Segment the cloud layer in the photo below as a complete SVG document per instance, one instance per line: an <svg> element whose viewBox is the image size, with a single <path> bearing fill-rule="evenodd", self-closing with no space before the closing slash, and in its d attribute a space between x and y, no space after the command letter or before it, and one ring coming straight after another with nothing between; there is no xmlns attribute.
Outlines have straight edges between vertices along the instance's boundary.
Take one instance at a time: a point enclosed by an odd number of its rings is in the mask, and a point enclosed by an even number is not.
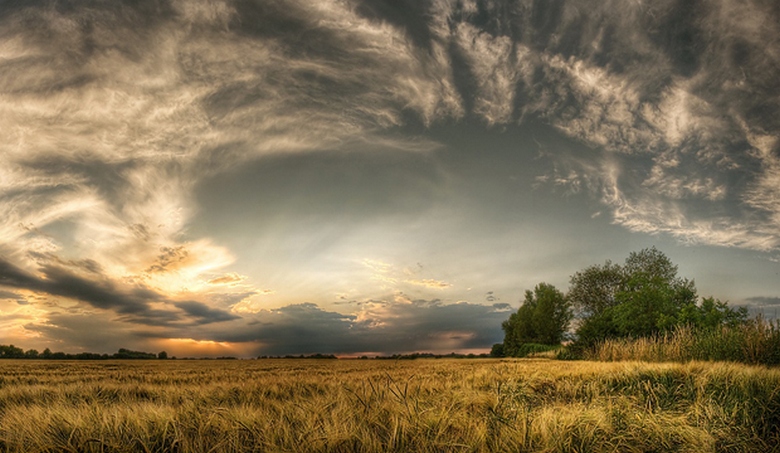
<svg viewBox="0 0 780 453"><path fill-rule="evenodd" d="M370 314L353 307L342 313L299 303L270 310L261 299L289 289L265 286L264 275L243 276L230 267L245 256L211 237L214 229L245 234L252 227L294 242L291 225L316 225L325 237L309 244L308 252L323 255L335 236L370 222L412 223L439 206L458 181L447 162L448 139L428 133L438 127L469 125L496 132L543 126L580 145L572 148L540 143L537 155L524 156L530 166L541 157L552 164L534 179L537 190L584 194L597 202L610 221L634 232L668 235L680 241L777 253L780 243L780 10L772 1L605 1L586 0L516 1L234 1L147 0L130 2L49 1L7 2L0 6L0 157L0 284L5 298L31 305L12 312L35 333L55 341L65 315L45 307L49 304L103 314L143 338L261 343L280 353L308 349L316 343L296 343L287 332L298 331L339 351L485 347L495 340L499 312L488 306L396 301L397 292L416 286L420 291L447 292L458 286L449 276L376 269L371 278L387 296ZM423 322L433 312L452 327ZM291 257L287 264L300 267L303 258ZM262 257L272 269L279 257ZM373 340L381 330L386 341Z"/></svg>

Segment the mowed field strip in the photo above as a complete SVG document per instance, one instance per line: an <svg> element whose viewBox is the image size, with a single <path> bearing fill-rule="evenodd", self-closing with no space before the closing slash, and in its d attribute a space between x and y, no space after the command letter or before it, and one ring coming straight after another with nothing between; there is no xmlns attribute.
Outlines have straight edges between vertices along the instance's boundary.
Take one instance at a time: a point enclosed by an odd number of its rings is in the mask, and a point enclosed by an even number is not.
<svg viewBox="0 0 780 453"><path fill-rule="evenodd" d="M652 364L641 362L601 362L519 359L324 360L272 359L265 360L69 361L0 360L0 452L86 451L91 452L165 452L324 451L365 452L405 451L622 452L780 452L780 370L725 363Z"/></svg>

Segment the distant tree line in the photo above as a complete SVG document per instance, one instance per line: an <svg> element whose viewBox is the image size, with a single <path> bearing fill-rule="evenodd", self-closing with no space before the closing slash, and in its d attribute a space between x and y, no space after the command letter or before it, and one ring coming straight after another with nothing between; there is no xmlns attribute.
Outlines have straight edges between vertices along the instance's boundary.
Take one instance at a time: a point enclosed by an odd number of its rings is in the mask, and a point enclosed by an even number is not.
<svg viewBox="0 0 780 453"><path fill-rule="evenodd" d="M699 299L693 280L677 276L678 268L663 253L654 247L631 253L622 265L607 261L602 265L593 265L571 275L568 293L563 293L550 284L540 283L531 291L526 291L524 303L502 325L504 332L504 342L493 346L491 356L523 356L559 345L565 340L571 340L565 352L575 357L606 340L618 338L640 338L661 335L683 327L703 332L724 327L736 327L747 322L747 308L732 308L726 303L711 297ZM573 320L575 329L570 329Z"/></svg>
<svg viewBox="0 0 780 453"><path fill-rule="evenodd" d="M427 359L435 359L454 358L458 359L487 358L491 356L488 354L472 354L474 353L463 354L452 352L448 354L420 353L415 351L415 353L405 354L395 354L388 356L377 356L373 359L382 360L404 360ZM363 356L359 359L367 359L367 357Z"/></svg>
<svg viewBox="0 0 780 453"><path fill-rule="evenodd" d="M60 352L53 352L47 347L42 353L34 349L30 349L26 351L13 345L0 345L0 359L32 359L55 360L90 360L129 359L142 359L146 360L155 359L163 360L168 359L167 352L163 351L156 354L152 353L137 351L121 348L114 355L85 352L75 354Z"/></svg>
<svg viewBox="0 0 780 453"><path fill-rule="evenodd" d="M453 352L448 354L439 354L420 352L405 354L396 354L384 356L367 356L365 355L355 358L361 360L404 360L427 359L454 358L487 358L492 357L488 354L475 354L471 353L465 354L461 354ZM267 355L259 356L258 359L338 359L337 355L331 354L316 353L309 355L297 355L271 356Z"/></svg>
<svg viewBox="0 0 780 453"><path fill-rule="evenodd" d="M303 354L297 355L292 355L290 354L282 356L271 356L267 355L259 356L258 359L337 359L337 356L330 354L314 353L316 354L304 355Z"/></svg>

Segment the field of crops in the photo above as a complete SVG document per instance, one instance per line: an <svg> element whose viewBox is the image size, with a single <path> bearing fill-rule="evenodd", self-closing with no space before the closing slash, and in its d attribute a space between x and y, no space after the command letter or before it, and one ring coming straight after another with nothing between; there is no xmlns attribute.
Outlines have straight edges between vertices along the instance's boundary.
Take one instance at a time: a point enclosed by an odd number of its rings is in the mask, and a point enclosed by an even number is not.
<svg viewBox="0 0 780 453"><path fill-rule="evenodd" d="M79 362L0 360L0 452L76 451L113 452L353 451L358 452L410 451L615 452L780 452L780 370L721 363L654 364L635 362L603 363L538 359L474 360L437 359L415 360L268 360L235 361L117 361Z"/></svg>

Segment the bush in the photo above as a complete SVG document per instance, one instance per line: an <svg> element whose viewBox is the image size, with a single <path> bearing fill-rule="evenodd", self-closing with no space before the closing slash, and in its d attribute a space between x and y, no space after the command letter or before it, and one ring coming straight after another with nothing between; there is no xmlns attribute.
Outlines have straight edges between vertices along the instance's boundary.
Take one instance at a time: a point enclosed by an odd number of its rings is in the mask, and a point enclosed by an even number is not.
<svg viewBox="0 0 780 453"><path fill-rule="evenodd" d="M552 352L556 352L563 347L560 345L550 345L534 343L523 343L517 350L515 357L543 356L554 356L554 354L546 354Z"/></svg>

